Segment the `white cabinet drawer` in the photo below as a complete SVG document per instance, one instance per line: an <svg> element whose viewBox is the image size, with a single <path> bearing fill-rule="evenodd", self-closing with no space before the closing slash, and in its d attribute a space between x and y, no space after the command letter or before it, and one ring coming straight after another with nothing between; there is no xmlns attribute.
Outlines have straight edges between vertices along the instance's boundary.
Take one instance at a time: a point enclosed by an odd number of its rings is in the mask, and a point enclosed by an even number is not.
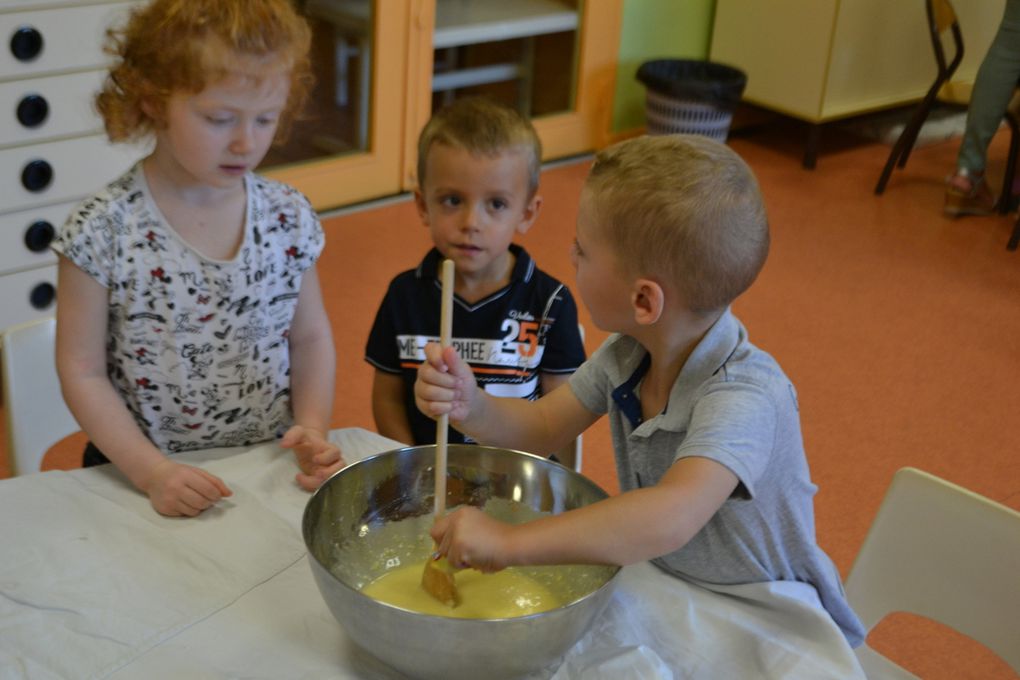
<svg viewBox="0 0 1020 680"><path fill-rule="evenodd" d="M45 203L55 203L85 196L95 192L127 170L144 154L135 144L110 144L104 134L87 137L39 144L29 147L18 147L0 150L0 206L7 210L19 210Z"/></svg>
<svg viewBox="0 0 1020 680"><path fill-rule="evenodd" d="M50 242L55 234L59 231L70 212L78 201L69 202L0 215L0 274L15 270L31 268L55 262L56 256L49 247Z"/></svg>
<svg viewBox="0 0 1020 680"><path fill-rule="evenodd" d="M57 269L56 264L18 273L0 276L0 288L4 293L0 298L0 328L6 328L12 325L54 314L56 309L55 291L56 287Z"/></svg>
<svg viewBox="0 0 1020 680"><path fill-rule="evenodd" d="M114 3L14 12L0 14L0 79L19 78L51 72L100 68L106 65L110 59L102 51L106 29L121 17L133 2Z"/></svg>
<svg viewBox="0 0 1020 680"><path fill-rule="evenodd" d="M0 146L31 143L60 136L72 136L97 133L103 130L102 120L93 108L92 100L104 80L104 70L0 83L0 104L5 112L0 119Z"/></svg>

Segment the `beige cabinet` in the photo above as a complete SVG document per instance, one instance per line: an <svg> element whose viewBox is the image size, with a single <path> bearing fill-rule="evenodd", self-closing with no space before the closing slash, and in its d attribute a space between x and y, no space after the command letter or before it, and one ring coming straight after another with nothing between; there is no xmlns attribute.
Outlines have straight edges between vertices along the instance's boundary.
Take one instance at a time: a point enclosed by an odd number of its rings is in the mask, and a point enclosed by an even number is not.
<svg viewBox="0 0 1020 680"><path fill-rule="evenodd" d="M816 125L822 123L920 100L933 81L936 73L923 0L717 0L710 59L741 68L749 75L744 100ZM955 79L971 83L1001 18L1005 0L959 0L955 4L964 35L966 53Z"/></svg>

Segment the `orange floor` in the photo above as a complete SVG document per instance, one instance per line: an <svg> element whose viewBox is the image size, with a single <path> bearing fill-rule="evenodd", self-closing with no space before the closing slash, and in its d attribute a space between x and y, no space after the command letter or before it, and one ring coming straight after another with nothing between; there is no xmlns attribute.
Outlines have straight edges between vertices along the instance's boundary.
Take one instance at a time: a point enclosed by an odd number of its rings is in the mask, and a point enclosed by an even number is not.
<svg viewBox="0 0 1020 680"><path fill-rule="evenodd" d="M1016 216L948 220L941 215L942 179L954 164L957 141L917 149L905 170L896 172L884 197L871 192L889 148L826 130L817 170L805 171L800 164L803 128L783 121L740 133L730 141L757 172L769 207L774 240L770 258L757 284L734 306L756 343L776 357L798 387L807 452L819 493L816 499L818 538L845 576L849 570L894 471L905 464L919 467L1020 510L1020 253L1004 250ZM328 243L320 265L339 355L334 425L372 427L369 403L370 369L362 360L364 343L375 309L392 275L417 263L429 242L410 202L403 201L326 219ZM873 635L874 645L924 678L1017 678L1001 660L940 626L902 615L882 623ZM522 241L544 269L572 285L573 277L567 254L573 234L576 202L587 164L585 160L547 170L542 176L543 213ZM607 429L602 422L584 437L585 472L608 490L617 491ZM49 466L71 466L81 441L50 454ZM1001 172L1006 140L1003 132L993 144L989 174ZM581 309L589 351L605 338Z"/></svg>

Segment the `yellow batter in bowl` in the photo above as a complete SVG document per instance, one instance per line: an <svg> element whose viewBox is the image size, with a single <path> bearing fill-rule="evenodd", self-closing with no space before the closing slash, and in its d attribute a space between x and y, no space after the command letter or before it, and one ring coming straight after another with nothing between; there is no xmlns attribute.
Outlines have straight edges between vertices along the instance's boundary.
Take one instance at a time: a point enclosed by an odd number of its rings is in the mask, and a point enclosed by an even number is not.
<svg viewBox="0 0 1020 680"><path fill-rule="evenodd" d="M394 568L362 587L362 593L379 601L408 610L431 615L475 619L500 619L524 616L554 609L563 605L564 601L545 586L512 567L488 575L471 569L456 572L456 585L461 604L452 608L441 603L424 590L421 584L424 561L411 564Z"/></svg>

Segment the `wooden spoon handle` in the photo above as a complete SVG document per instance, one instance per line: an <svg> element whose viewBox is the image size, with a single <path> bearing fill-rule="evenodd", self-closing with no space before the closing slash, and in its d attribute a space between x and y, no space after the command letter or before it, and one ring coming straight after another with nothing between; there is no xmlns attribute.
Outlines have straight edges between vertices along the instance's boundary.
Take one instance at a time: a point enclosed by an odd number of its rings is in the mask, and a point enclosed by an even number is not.
<svg viewBox="0 0 1020 680"><path fill-rule="evenodd" d="M448 430L449 419L447 414L442 414L437 420L435 459L435 489L434 512L436 519L445 513L446 497ZM446 259L442 262L441 277L442 287L440 329L440 343L442 348L447 348L451 345L454 277L454 264L452 260Z"/></svg>

